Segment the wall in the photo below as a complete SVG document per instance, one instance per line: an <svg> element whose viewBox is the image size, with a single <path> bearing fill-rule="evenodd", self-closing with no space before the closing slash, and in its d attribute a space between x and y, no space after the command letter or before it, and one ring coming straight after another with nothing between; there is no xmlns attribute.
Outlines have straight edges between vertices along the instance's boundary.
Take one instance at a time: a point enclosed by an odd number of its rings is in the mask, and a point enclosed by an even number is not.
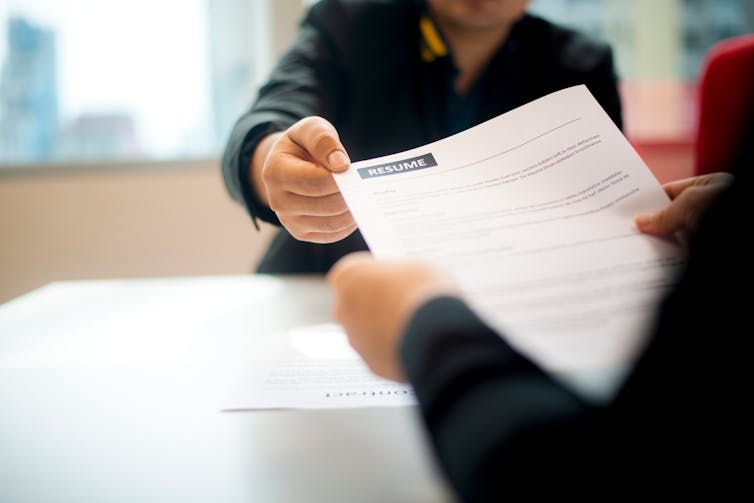
<svg viewBox="0 0 754 503"><path fill-rule="evenodd" d="M0 170L0 303L51 281L69 279L250 273L271 237L272 228L268 226L257 232L242 208L230 199L223 185L217 160L193 162L72 167L60 166Z"/></svg>
<svg viewBox="0 0 754 503"><path fill-rule="evenodd" d="M267 225L258 233L242 208L230 199L223 185L217 161L123 165L0 169L0 303L52 281L74 279L229 274L245 274L251 272L272 237L273 228ZM639 145L641 154L661 182L690 175L691 157L690 145L647 145Z"/></svg>

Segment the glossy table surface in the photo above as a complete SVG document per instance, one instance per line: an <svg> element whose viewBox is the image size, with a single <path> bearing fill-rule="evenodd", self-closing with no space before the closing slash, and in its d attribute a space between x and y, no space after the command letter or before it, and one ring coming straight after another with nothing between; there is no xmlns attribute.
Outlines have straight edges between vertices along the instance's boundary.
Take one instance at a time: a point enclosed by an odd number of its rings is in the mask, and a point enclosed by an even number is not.
<svg viewBox="0 0 754 503"><path fill-rule="evenodd" d="M329 321L330 299L322 277L225 276L217 277L62 282L52 284L0 306L0 502L111 502L158 501L269 502L450 501L454 500L432 459L415 407L404 407L266 412L221 412L230 392L262 352L262 345L294 328Z"/></svg>

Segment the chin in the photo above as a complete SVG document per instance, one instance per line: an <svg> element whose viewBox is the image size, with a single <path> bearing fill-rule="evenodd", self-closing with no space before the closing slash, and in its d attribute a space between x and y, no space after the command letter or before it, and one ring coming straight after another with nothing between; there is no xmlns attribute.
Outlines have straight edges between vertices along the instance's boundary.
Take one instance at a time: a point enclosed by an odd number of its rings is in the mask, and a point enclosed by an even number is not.
<svg viewBox="0 0 754 503"><path fill-rule="evenodd" d="M429 0L430 7L439 15L456 25L471 28L490 28L505 24L509 24L519 19L524 13L529 2L528 0Z"/></svg>

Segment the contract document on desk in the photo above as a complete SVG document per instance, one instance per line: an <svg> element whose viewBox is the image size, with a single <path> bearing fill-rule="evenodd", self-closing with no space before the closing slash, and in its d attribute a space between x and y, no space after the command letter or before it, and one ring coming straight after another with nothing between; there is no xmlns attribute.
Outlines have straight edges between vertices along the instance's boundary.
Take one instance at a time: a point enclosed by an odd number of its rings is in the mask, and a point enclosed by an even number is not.
<svg viewBox="0 0 754 503"><path fill-rule="evenodd" d="M447 268L457 279L470 306L513 345L547 369L568 374L628 367L641 347L659 299L673 281L684 259L681 249L669 241L640 234L632 224L635 214L662 209L670 201L656 179L584 85L561 90L449 138L397 154L355 163L345 172L334 177L373 254L380 258L427 257Z"/></svg>
<svg viewBox="0 0 754 503"><path fill-rule="evenodd" d="M250 367L228 398L223 411L260 411L264 410L353 408L414 405L416 401L411 386L386 380L373 374L349 344L346 335L340 326L332 323L325 323L298 327L272 338L273 345L260 352L261 358Z"/></svg>

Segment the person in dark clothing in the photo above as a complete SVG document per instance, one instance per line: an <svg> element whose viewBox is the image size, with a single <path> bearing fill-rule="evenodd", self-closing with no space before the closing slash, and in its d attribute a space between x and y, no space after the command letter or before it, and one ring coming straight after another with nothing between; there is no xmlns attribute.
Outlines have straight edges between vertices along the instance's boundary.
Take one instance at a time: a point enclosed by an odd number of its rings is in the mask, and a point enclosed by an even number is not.
<svg viewBox="0 0 754 503"><path fill-rule="evenodd" d="M421 262L377 261L364 252L344 257L328 275L335 294L335 316L348 332L350 342L375 372L385 377L412 382L435 453L453 486L463 501L503 501L524 493L535 500L538 495L576 496L580 500L610 500L629 495L663 495L722 498L750 493L747 463L736 461L749 453L751 416L747 402L751 372L748 313L752 273L750 247L743 244L754 168L754 126L732 175L720 173L673 182L664 187L672 201L662 212L636 216L636 225L641 231L667 237L679 232L689 233L688 259L679 281L660 306L649 341L621 388L605 403L594 403L569 389L508 344L505 338L485 325L453 291L453 286L440 272Z"/></svg>
<svg viewBox="0 0 754 503"><path fill-rule="evenodd" d="M258 218L282 227L259 266L258 272L277 273L325 272L345 253L368 249L330 173L347 169L349 162L399 152L452 135L554 91L584 83L614 121L621 128L621 109L611 51L606 45L526 13L527 0L437 0L417 1L399 0L367 1L323 0L313 6L303 21L296 41L279 62L250 110L240 117L231 134L223 158L223 175L230 194L247 208L256 226Z"/></svg>

